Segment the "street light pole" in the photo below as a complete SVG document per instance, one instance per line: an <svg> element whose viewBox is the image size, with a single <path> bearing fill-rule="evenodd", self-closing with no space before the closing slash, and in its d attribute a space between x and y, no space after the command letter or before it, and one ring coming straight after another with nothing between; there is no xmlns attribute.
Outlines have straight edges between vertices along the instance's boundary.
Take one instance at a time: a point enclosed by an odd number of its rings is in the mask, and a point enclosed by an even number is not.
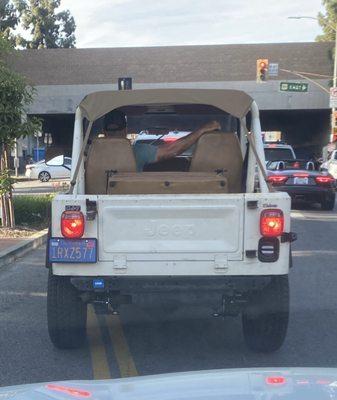
<svg viewBox="0 0 337 400"><path fill-rule="evenodd" d="M335 51L334 58L333 73L333 87L336 87L337 69L337 23L335 28L333 28L335 32Z"/></svg>

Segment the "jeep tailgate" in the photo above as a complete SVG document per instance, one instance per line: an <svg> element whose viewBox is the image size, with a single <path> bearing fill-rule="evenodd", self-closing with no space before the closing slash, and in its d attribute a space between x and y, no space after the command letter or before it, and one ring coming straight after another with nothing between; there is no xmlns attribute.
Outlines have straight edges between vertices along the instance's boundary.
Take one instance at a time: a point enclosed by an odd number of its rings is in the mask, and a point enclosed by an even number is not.
<svg viewBox="0 0 337 400"><path fill-rule="evenodd" d="M218 195L175 195L120 196L98 197L98 227L99 261L109 261L119 254L126 254L129 259L141 259L154 260L159 259L165 255L165 260L195 260L197 254L199 259L214 259L215 254L225 255L228 260L243 260L243 252L244 195L236 194Z"/></svg>

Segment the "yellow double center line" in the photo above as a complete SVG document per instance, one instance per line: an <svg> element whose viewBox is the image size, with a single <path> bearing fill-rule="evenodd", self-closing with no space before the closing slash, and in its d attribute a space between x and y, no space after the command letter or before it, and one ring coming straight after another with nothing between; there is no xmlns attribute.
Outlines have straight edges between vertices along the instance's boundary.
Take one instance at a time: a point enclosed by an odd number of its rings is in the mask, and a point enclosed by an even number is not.
<svg viewBox="0 0 337 400"><path fill-rule="evenodd" d="M95 379L111 379L112 377L109 366L106 348L104 344L98 319L95 313L93 306L89 304L88 309L87 332L90 349L92 363L93 377ZM115 356L120 372L121 377L137 376L138 374L137 370L124 334L120 318L116 315L106 315L105 319L114 351Z"/></svg>

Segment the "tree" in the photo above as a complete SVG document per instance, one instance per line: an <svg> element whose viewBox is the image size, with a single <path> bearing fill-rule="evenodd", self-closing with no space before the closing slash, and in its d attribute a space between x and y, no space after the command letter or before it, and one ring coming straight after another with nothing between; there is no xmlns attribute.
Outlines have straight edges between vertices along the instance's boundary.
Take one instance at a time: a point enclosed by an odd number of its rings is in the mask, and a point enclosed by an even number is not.
<svg viewBox="0 0 337 400"><path fill-rule="evenodd" d="M319 23L323 30L323 34L317 36L315 41L330 41L334 42L336 33L334 29L336 29L337 25L337 0L322 0L322 4L324 5L325 9L325 13L318 13L318 19Z"/></svg>
<svg viewBox="0 0 337 400"><path fill-rule="evenodd" d="M23 28L30 31L31 37L30 39L20 39L19 43L22 47L31 49L46 48L70 48L75 46L76 39L74 34L76 27L74 19L68 10L56 12L56 9L60 6L61 0L26 0L21 11L21 22Z"/></svg>
<svg viewBox="0 0 337 400"><path fill-rule="evenodd" d="M23 2L19 1L15 4L10 0L0 0L0 34L14 45L15 43L16 37L13 32L17 26L19 22L20 14L20 9Z"/></svg>
<svg viewBox="0 0 337 400"><path fill-rule="evenodd" d="M27 85L24 78L10 69L3 61L0 61L0 195L2 210L2 225L10 227L14 227L15 223L12 199L12 192L11 188L12 182L9 169L9 151L13 146L16 139L31 135L40 130L41 127L40 120L36 118L24 118L27 106L33 101L34 95L34 89ZM4 52L8 52L8 41L0 35L0 60L3 60Z"/></svg>

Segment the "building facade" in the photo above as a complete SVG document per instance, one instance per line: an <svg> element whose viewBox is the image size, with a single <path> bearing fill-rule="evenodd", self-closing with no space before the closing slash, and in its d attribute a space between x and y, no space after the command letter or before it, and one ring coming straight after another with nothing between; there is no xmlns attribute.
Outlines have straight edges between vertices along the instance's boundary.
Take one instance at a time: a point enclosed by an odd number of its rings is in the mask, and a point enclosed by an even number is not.
<svg viewBox="0 0 337 400"><path fill-rule="evenodd" d="M284 70L316 74L309 76L327 89L331 84L333 70L331 53L332 43L318 43L292 43L236 45L184 46L131 48L56 49L27 50L18 51L9 57L8 61L14 70L24 75L29 83L36 88L36 97L27 114L40 116L43 120L43 133L51 133L54 145L62 144L71 145L71 139L75 109L84 96L92 91L117 89L118 77L132 77L133 89L160 88L227 88L245 90L256 100L260 108L263 130L279 130L283 132L286 140L293 143L295 147L306 146L323 146L329 139L329 95L321 89L309 81L308 93L280 92L280 82L304 82L301 78ZM263 83L256 83L256 59L266 58L271 63L279 63L279 75ZM29 142L26 146L34 146L35 139Z"/></svg>

